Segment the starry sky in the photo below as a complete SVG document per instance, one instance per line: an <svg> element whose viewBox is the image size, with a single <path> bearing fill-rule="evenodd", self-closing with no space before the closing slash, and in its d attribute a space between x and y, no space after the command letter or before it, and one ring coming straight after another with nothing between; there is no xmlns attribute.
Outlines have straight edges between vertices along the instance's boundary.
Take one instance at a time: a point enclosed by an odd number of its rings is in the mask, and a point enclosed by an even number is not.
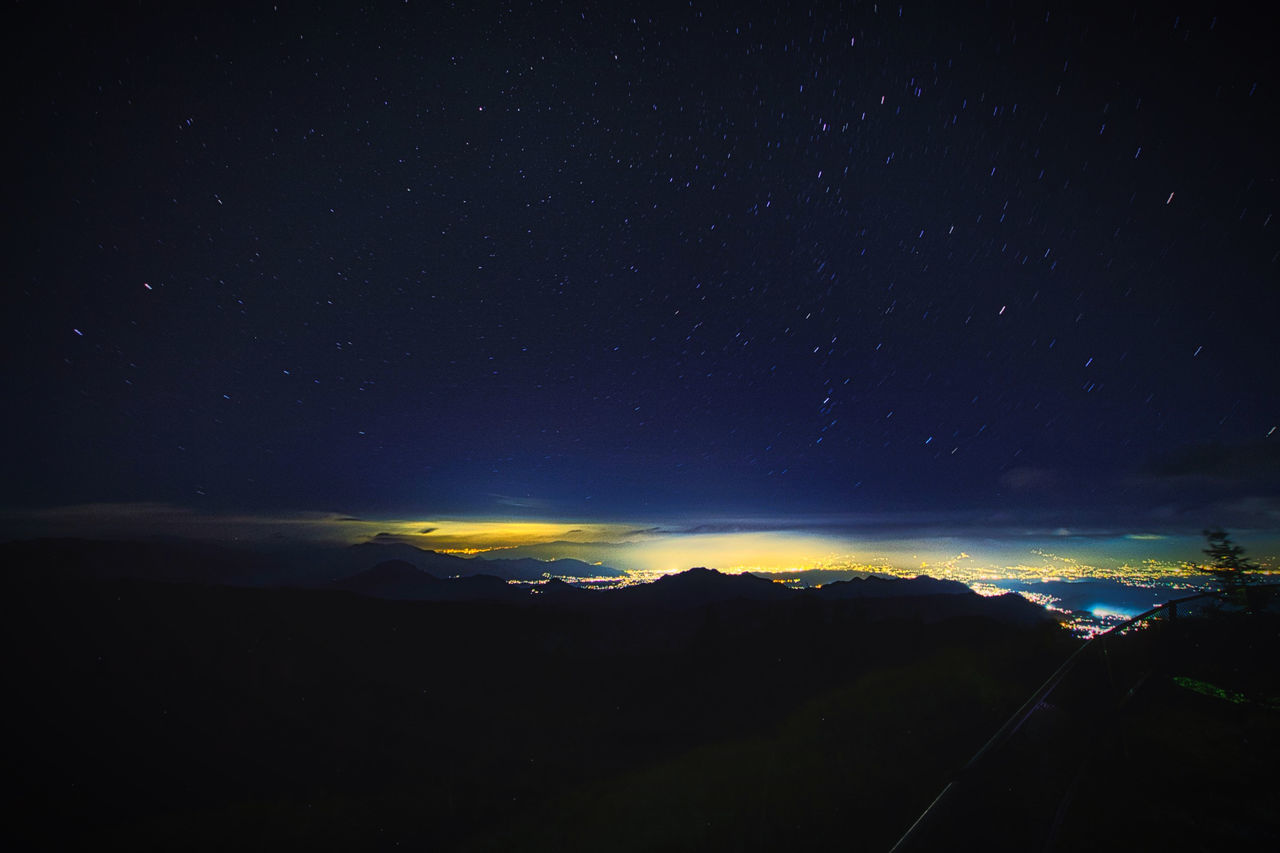
<svg viewBox="0 0 1280 853"><path fill-rule="evenodd" d="M1276 348L1280 319L1276 56L1264 13L1233 5L1121 3L642 4L638 13L601 3L117 4L98 12L18 4L11 40L11 254L4 293L5 505L11 514L69 507L147 505L210 513L628 520L704 516L834 517L1149 530L1198 533L1206 524L1280 529L1280 400Z"/></svg>

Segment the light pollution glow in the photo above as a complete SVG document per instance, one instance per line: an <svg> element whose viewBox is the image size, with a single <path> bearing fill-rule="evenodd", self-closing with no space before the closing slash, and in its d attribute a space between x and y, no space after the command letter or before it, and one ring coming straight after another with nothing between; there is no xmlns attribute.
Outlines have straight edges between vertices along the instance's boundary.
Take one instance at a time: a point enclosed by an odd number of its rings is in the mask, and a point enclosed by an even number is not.
<svg viewBox="0 0 1280 853"><path fill-rule="evenodd" d="M70 535L110 538L164 536L263 544L293 541L347 545L373 541L398 542L446 553L500 557L569 558L607 565L644 577L704 566L731 573L744 571L775 572L820 569L912 576L924 574L976 584L1001 579L1034 580L1102 579L1138 583L1202 577L1189 562L1200 560L1203 542L1197 530L1194 535L1161 535L1142 531L1079 533L1060 529L1032 531L974 525L950 530L895 524L896 533L875 532L875 519L859 518L855 526L838 519L684 519L677 523L574 521L498 518L375 519L328 513L284 513L265 515L202 512L165 504L91 504L0 515L1 531L13 538ZM1261 568L1274 572L1280 560L1280 535L1247 532L1237 537Z"/></svg>
<svg viewBox="0 0 1280 853"><path fill-rule="evenodd" d="M724 532L702 532L676 526L633 524L592 524L471 520L463 522L408 523L383 532L417 547L496 557L572 558L622 569L640 580L704 565L728 573L744 572L783 573L816 569L911 577L924 574L974 584L1001 580L1038 581L1110 580L1128 584L1203 584L1206 576L1189 563L1200 557L1201 537L1124 534L1087 537L1056 530L1039 535L988 531L961 534L907 533L894 537L783 529ZM1254 540L1249 550L1264 569L1275 570L1277 558L1259 554ZM1262 541L1275 549L1274 536Z"/></svg>

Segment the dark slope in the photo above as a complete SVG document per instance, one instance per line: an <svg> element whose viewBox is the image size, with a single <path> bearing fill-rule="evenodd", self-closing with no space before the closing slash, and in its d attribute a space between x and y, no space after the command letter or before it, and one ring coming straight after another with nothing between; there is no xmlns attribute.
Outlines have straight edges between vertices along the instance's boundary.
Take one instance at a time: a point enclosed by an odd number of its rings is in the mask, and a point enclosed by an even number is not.
<svg viewBox="0 0 1280 853"><path fill-rule="evenodd" d="M6 566L9 572L35 576L55 574L66 579L102 579L127 577L142 580L176 581L213 584L254 585L278 572L276 560L270 556L246 550L186 541L111 541L71 538L47 538L0 543L0 565Z"/></svg>
<svg viewBox="0 0 1280 853"><path fill-rule="evenodd" d="M295 842L312 849L368 849L401 843L443 850L518 828L544 808L554 810L644 773L659 772L658 787L671 787L660 762L692 760L714 746L765 743L814 701L838 709L847 733L809 728L786 760L826 761L824 740L887 724L878 709L920 699L903 686L923 681L950 703L945 721L880 732L865 756L866 800L844 810L878 844L910 817L908 804L941 778L946 761L971 749L1048 669L1060 651L1061 633L1021 629L972 615L928 623L904 615L880 619L877 608L895 599L826 601L761 580L695 570L629 593L579 590L559 582L520 588L496 578L433 579L407 563L384 562L359 578L366 590L407 583L464 591L467 598L514 591L520 603L385 600L343 590L262 589L93 578L56 571L10 571L1 613L14 715L5 761L22 786L12 836L31 834L78 849L274 847ZM758 811L757 821L781 829L806 810ZM909 746L912 778L878 776ZM498 848L521 847L495 835Z"/></svg>
<svg viewBox="0 0 1280 853"><path fill-rule="evenodd" d="M1039 610L1018 597L983 598L967 594L831 596L699 569L626 593L586 591L558 582L518 588L496 578L435 579L394 560L361 574L362 582L438 585L479 597L469 586L520 593L519 603L382 600L339 590L257 589L93 578L66 572L8 571L1 613L13 718L4 758L20 789L5 833L83 849L268 848L300 843L311 849L368 849L403 845L444 849L645 849L716 845L747 849L841 847L855 824L861 844L884 850L987 738L1078 644L1051 626L1019 624ZM1063 838L1096 840L1122 833L1138 846L1150 818L1173 819L1200 843L1218 833L1235 849L1272 849L1276 828L1261 790L1274 744L1274 677L1275 621L1259 618L1236 631L1235 622L1191 619L1140 634L1078 671L1022 733L1024 743L988 766L971 806L940 830L993 839L984 806L1017 793L1017 819L1000 824L1009 850L1045 828L1082 759L1106 768L1118 791L1129 777L1122 736L1164 767L1158 796L1078 793L1059 829ZM1213 785L1215 812L1188 819L1168 812L1185 761ZM1252 697L1242 705L1184 690L1174 675ZM1104 699L1150 677L1119 717ZM1109 741L1091 741L1094 723L1106 723ZM888 589L938 588L902 580Z"/></svg>

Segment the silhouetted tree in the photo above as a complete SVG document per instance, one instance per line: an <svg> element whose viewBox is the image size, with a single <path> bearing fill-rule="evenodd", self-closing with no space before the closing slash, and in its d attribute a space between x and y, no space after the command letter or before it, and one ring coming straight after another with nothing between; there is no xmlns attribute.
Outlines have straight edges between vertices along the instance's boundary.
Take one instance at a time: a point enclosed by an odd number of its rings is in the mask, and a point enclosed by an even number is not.
<svg viewBox="0 0 1280 853"><path fill-rule="evenodd" d="M1203 530L1209 547L1202 551L1212 559L1211 565L1197 566L1200 570L1214 575L1220 583L1225 594L1233 595L1245 589L1251 580L1250 572L1258 571L1260 567L1244 556L1244 548L1233 543L1228 533L1220 528Z"/></svg>

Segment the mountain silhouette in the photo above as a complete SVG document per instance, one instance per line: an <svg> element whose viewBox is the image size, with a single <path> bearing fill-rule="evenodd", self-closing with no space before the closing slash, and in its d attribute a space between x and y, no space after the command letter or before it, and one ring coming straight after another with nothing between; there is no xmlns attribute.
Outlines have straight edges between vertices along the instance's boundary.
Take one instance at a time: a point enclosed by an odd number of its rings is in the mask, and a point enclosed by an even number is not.
<svg viewBox="0 0 1280 853"><path fill-rule="evenodd" d="M734 601L783 602L807 595L832 603L847 600L867 607L876 602L871 618L897 617L933 621L974 614L1011 624L1026 625L1049 618L1042 608L1015 594L984 599L961 583L924 576L910 579L871 577L831 583L802 591L754 574L728 574L700 566L650 582L613 590L587 592L557 580L528 585L552 577L581 578L623 573L575 559L554 560L461 558L394 541L369 542L342 548L305 545L256 551L191 541L105 541L81 539L39 539L0 544L0 560L16 574L71 585L97 580L124 579L231 586L336 589L375 598L414 601L514 603L573 608L663 608L674 611Z"/></svg>
<svg viewBox="0 0 1280 853"><path fill-rule="evenodd" d="M574 559L541 560L529 557L517 559L476 557L465 558L416 547L405 543L392 541L362 543L343 549L346 574L389 559L401 560L441 578L489 575L507 580L538 581L550 576L576 578L605 577L624 577L626 573L612 567L597 565Z"/></svg>
<svg viewBox="0 0 1280 853"><path fill-rule="evenodd" d="M429 573L404 560L393 559L381 562L369 569L333 582L335 588L375 597L399 599L426 599L431 597L432 590L440 586L441 581Z"/></svg>
<svg viewBox="0 0 1280 853"><path fill-rule="evenodd" d="M680 573L663 576L650 583L628 587L607 593L618 604L686 608L736 600L761 601L783 601L796 597L799 592L769 580L749 574L726 574L714 569L695 567Z"/></svg>
<svg viewBox="0 0 1280 853"><path fill-rule="evenodd" d="M529 591L534 601L540 605L565 606L573 607L594 605L602 600L601 596L609 594L608 591L592 590L577 587L558 578L552 578L544 583L531 587Z"/></svg>
<svg viewBox="0 0 1280 853"><path fill-rule="evenodd" d="M513 602L526 600L530 597L528 590L513 586L504 579L492 575L482 574L442 579L420 569L408 561L395 559L383 561L371 568L334 582L333 588L376 598L419 601Z"/></svg>
<svg viewBox="0 0 1280 853"><path fill-rule="evenodd" d="M507 580L493 575L478 574L470 576L440 580L430 591L424 600L437 601L482 602L498 603L503 602L523 602L529 600L529 589L508 584Z"/></svg>
<svg viewBox="0 0 1280 853"><path fill-rule="evenodd" d="M945 594L958 595L973 594L971 589L963 582L931 578L927 575L910 578L887 578L872 576L866 578L838 581L824 585L816 590L816 594L825 599L892 597Z"/></svg>
<svg viewBox="0 0 1280 853"><path fill-rule="evenodd" d="M387 561L399 561L438 579L487 575L507 580L541 580L548 576L579 578L626 575L619 570L572 559L545 561L529 558L514 560L457 557L395 541L368 542L345 547L312 544L262 545L255 547L233 547L187 540L110 541L69 538L44 538L0 543L0 556L5 564L26 571L53 573L68 580L121 578L241 586L279 586L327 588ZM364 581L376 585L375 577ZM377 596L369 590L354 590ZM423 579L406 575L415 582Z"/></svg>
<svg viewBox="0 0 1280 853"><path fill-rule="evenodd" d="M529 557L516 559L476 557L463 562L482 563L481 572L513 580L540 580L549 575L555 577L585 578L598 577L625 577L626 573L610 567L588 563L577 559L567 558L547 561Z"/></svg>
<svg viewBox="0 0 1280 853"><path fill-rule="evenodd" d="M247 576L269 565L228 549L66 541L0 546L6 581L4 640L10 657L11 775L20 780L10 832L62 841L58 849L231 849L250 837L266 846L366 850L371 839L426 849L566 849L565 838L591 840L572 849L603 849L654 825L651 793L673 820L644 849L666 849L707 830L705 814L720 815L711 847L727 832L735 849L832 849L847 842L850 827L886 850L971 754L1080 642L1047 620L1047 612L1016 594L984 598L935 579L877 580L798 591L761 578L699 568L618 590L584 590L562 581L515 584L488 574L441 578L407 560L382 559L312 588L172 582L186 558L207 577ZM1008 755L1018 774L990 776L999 789L973 788L973 808L954 808L977 834L992 832L981 806L996 792L1051 820L1080 764L1076 735L1027 725L1028 749ZM1188 617L1164 626L1184 656L1199 655L1194 672L1216 685L1236 669L1232 648L1275 649L1276 625L1259 614L1238 628ZM1151 714L1151 731L1186 732L1172 724L1189 718L1210 724L1214 743L1242 743L1242 708L1167 683L1161 700L1179 703L1170 717L1137 694L1127 711ZM1215 747L1196 770L1222 787L1257 769L1253 744L1222 758ZM1134 636L1129 662L1118 645L1106 671L1147 671L1153 631ZM1187 755L1165 740L1153 751L1172 780ZM1066 818L1091 833L1099 804L1075 817L1076 803ZM1162 814L1173 791L1146 794L1152 815ZM778 809L760 791L798 792ZM1271 670L1263 668L1251 692L1266 696ZM147 570L168 581L107 577ZM1263 707L1248 732L1270 732ZM1089 738L1094 714L1076 710ZM1133 816L1117 812L1112 822L1123 830ZM1204 631L1225 632L1203 649ZM397 552L360 549L360 558Z"/></svg>

